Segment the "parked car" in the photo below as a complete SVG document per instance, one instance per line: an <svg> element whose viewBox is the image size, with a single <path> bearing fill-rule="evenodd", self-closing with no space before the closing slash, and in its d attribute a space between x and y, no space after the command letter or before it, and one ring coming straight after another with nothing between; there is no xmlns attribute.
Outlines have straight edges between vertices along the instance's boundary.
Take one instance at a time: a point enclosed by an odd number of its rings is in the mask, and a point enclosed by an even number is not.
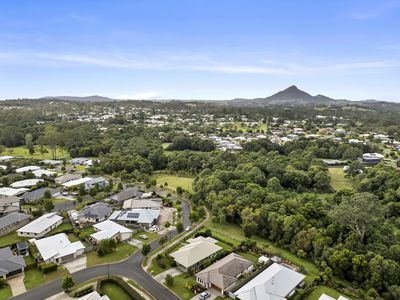
<svg viewBox="0 0 400 300"><path fill-rule="evenodd" d="M157 232L159 230L159 226L155 225L154 225L148 230L152 232Z"/></svg>
<svg viewBox="0 0 400 300"><path fill-rule="evenodd" d="M212 296L211 295L208 291L205 291L201 293L199 297L200 300L203 300L208 298Z"/></svg>
<svg viewBox="0 0 400 300"><path fill-rule="evenodd" d="M148 236L143 234L138 236L140 237L139 238L146 240L148 239Z"/></svg>
<svg viewBox="0 0 400 300"><path fill-rule="evenodd" d="M189 231L193 228L191 226L187 226L185 229L185 231Z"/></svg>

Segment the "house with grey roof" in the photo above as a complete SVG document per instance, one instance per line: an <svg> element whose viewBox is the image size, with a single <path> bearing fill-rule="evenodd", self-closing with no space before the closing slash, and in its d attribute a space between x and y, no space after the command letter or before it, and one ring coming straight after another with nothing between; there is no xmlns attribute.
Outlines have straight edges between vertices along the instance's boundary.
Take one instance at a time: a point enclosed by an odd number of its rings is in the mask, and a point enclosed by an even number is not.
<svg viewBox="0 0 400 300"><path fill-rule="evenodd" d="M12 196L10 197L6 197L0 198L0 215L1 215L17 211L20 209L20 198L18 197Z"/></svg>
<svg viewBox="0 0 400 300"><path fill-rule="evenodd" d="M234 253L231 253L220 260L211 265L205 269L195 274L196 280L197 282L206 288L210 288L211 287L219 291L222 295L232 287L237 282L239 277L244 274L252 270L253 266L253 263Z"/></svg>
<svg viewBox="0 0 400 300"><path fill-rule="evenodd" d="M49 191L52 198L60 195L61 191L57 189L51 188L40 188L33 191L27 192L24 194L23 194L21 198L22 198L23 202L28 203L40 200L40 199L44 198L46 191Z"/></svg>
<svg viewBox="0 0 400 300"><path fill-rule="evenodd" d="M133 210L121 211L114 211L108 219L124 224L136 224L148 228L154 225L157 221L160 215L160 209L131 209Z"/></svg>
<svg viewBox="0 0 400 300"><path fill-rule="evenodd" d="M112 201L120 203L126 200L134 198L139 197L143 194L137 187L131 187L123 190L118 193L107 198L108 201Z"/></svg>
<svg viewBox="0 0 400 300"><path fill-rule="evenodd" d="M11 276L19 274L23 272L26 265L23 257L19 255L13 255L12 251L11 251L10 247L0 248L0 278L4 278L3 279L11 277Z"/></svg>
<svg viewBox="0 0 400 300"><path fill-rule="evenodd" d="M77 214L75 222L79 224L90 223L95 223L100 222L105 220L110 216L112 212L112 208L106 203L100 202L98 202L91 205L84 207L82 211Z"/></svg>
<svg viewBox="0 0 400 300"><path fill-rule="evenodd" d="M76 180L81 178L82 176L79 174L65 174L60 176L59 176L55 178L55 183L61 185L67 183L67 182Z"/></svg>
<svg viewBox="0 0 400 300"><path fill-rule="evenodd" d="M29 215L24 213L16 212L12 212L0 218L0 236L3 236L7 234L16 230L25 225L29 222Z"/></svg>
<svg viewBox="0 0 400 300"><path fill-rule="evenodd" d="M147 199L135 198L133 199L129 199L124 201L123 205L123 209L161 209L163 206L163 202L161 198L153 198Z"/></svg>

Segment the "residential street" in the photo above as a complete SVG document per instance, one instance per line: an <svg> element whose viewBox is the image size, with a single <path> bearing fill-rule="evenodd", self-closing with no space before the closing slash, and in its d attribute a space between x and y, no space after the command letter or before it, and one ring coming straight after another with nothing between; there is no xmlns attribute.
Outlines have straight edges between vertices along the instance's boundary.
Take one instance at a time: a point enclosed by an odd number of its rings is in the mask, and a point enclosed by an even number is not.
<svg viewBox="0 0 400 300"><path fill-rule="evenodd" d="M143 255L138 251L124 261L112 264L97 266L82 270L71 274L76 284L81 283L96 277L111 275L117 275L129 278L135 281L144 289L157 299L163 299L167 300L172 299L180 299L168 289L158 282L150 275L142 269ZM28 291L25 293L14 297L11 299L22 300L41 300L56 294L62 292L61 285L61 279L59 279ZM182 200L182 213L184 226L190 226L189 216L190 208L188 203ZM151 242L150 241L151 249L154 250L160 247L159 238L158 238ZM178 235L177 230L172 230L169 234L171 239Z"/></svg>

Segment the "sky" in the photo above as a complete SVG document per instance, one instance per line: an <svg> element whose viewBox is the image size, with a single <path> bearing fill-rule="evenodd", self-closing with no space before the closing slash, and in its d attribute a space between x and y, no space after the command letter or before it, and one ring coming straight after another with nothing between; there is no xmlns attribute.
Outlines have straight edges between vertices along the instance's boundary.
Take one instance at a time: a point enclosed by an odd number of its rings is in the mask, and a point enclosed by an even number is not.
<svg viewBox="0 0 400 300"><path fill-rule="evenodd" d="M334 98L358 100L369 99L400 101L400 0L263 0L118 0L114 1L92 0L5 0L0 2L0 99L25 98L67 95L79 96L98 95L123 99L218 99L251 98L268 96L293 84L313 94L323 94Z"/></svg>

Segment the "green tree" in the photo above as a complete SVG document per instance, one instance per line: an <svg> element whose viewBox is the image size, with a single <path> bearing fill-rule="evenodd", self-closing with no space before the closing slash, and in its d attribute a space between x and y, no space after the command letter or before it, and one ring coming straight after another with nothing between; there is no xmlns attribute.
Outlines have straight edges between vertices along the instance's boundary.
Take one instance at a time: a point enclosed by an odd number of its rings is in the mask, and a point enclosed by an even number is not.
<svg viewBox="0 0 400 300"><path fill-rule="evenodd" d="M54 205L51 199L45 199L43 203L44 209L45 211L50 212L54 209Z"/></svg>
<svg viewBox="0 0 400 300"><path fill-rule="evenodd" d="M63 289L63 290L68 291L75 285L75 283L73 279L70 275L67 275L63 277L62 281L61 286Z"/></svg>
<svg viewBox="0 0 400 300"><path fill-rule="evenodd" d="M29 132L27 135L26 133L25 140L25 145L28 150L31 156L32 155L34 154L34 152L33 137Z"/></svg>
<svg viewBox="0 0 400 300"><path fill-rule="evenodd" d="M182 222L178 222L176 225L177 232L179 233L183 232L184 228Z"/></svg>
<svg viewBox="0 0 400 300"><path fill-rule="evenodd" d="M168 274L167 275L165 279L165 283L166 281L167 286L172 287L174 283L174 277L173 279L172 275Z"/></svg>
<svg viewBox="0 0 400 300"><path fill-rule="evenodd" d="M142 245L142 249L141 252L145 257L151 250L151 246L149 244L145 243Z"/></svg>

